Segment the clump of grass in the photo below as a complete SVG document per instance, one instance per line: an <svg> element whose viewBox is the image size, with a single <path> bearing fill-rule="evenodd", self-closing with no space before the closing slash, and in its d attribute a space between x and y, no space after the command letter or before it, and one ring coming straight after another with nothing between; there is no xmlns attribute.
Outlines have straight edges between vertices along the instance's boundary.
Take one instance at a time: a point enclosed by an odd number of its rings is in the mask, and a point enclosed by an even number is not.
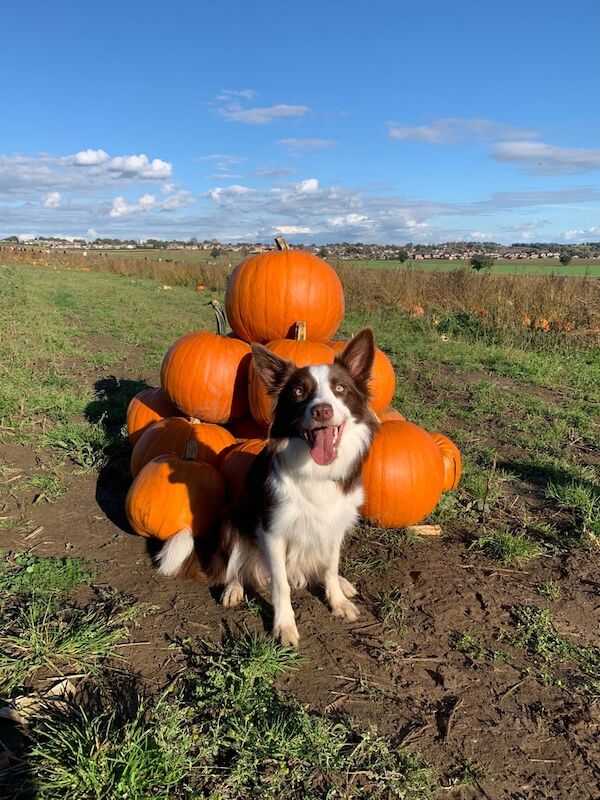
<svg viewBox="0 0 600 800"><path fill-rule="evenodd" d="M72 461L81 468L81 472L90 472L97 471L106 465L109 455L109 449L112 443L109 435L101 423L71 423L53 427L46 435L47 444L65 451Z"/></svg>
<svg viewBox="0 0 600 800"><path fill-rule="evenodd" d="M469 758L465 758L463 762L458 765L452 776L451 785L459 785L468 786L481 781L485 779L486 775L482 767L473 760Z"/></svg>
<svg viewBox="0 0 600 800"><path fill-rule="evenodd" d="M294 699L282 696L273 685L277 676L298 666L301 658L292 649L279 647L274 641L247 636L218 648L205 647L201 653L192 657L192 671L188 678L188 698L196 712L195 724L198 730L201 762L206 765L201 789L209 796L241 799L248 797L274 798L282 796L316 798L332 796L343 787L345 797L374 797L426 798L431 780L431 772L418 756L395 750L372 729L364 732L355 731L348 723L311 713Z"/></svg>
<svg viewBox="0 0 600 800"><path fill-rule="evenodd" d="M36 797L40 800L58 800L62 798L77 798L81 800L97 800L101 798L127 798L131 800L145 800L150 797L174 797L173 793L189 775L194 761L195 737L187 709L178 703L161 698L154 708L140 707L132 720L122 723L113 710L91 719L83 710L69 718L49 716L39 720L35 732L35 743L29 758L29 765L36 779Z"/></svg>
<svg viewBox="0 0 600 800"><path fill-rule="evenodd" d="M569 662L580 672L580 682L585 692L594 696L600 696L600 647L576 645L556 631L551 612L547 609L528 606L519 606L512 610L516 621L516 633L515 642L536 658L540 665L542 677L547 682L552 681L552 665L556 662Z"/></svg>
<svg viewBox="0 0 600 800"><path fill-rule="evenodd" d="M600 536L600 490L588 483L575 480L568 483L560 484L551 482L547 485L546 496L556 502L559 507L567 511L571 516L577 528L579 535L582 539L590 537L597 542Z"/></svg>
<svg viewBox="0 0 600 800"><path fill-rule="evenodd" d="M90 583L93 575L86 560L75 558L43 558L28 554L15 554L11 558L5 557L0 560L0 596L20 595L21 599L32 595L43 596L59 593L68 593L80 585Z"/></svg>
<svg viewBox="0 0 600 800"><path fill-rule="evenodd" d="M471 548L482 552L490 558L507 566L517 565L532 558L538 557L543 554L544 549L521 533L516 534L505 530L485 532L471 544Z"/></svg>
<svg viewBox="0 0 600 800"><path fill-rule="evenodd" d="M7 693L28 683L41 669L58 675L67 664L85 672L95 672L99 663L115 655L115 645L127 637L128 633L126 625L137 611L134 607L115 613L110 605L100 603L87 610L78 607L68 601L58 601L56 596L46 594L41 596L30 596L25 605L0 600L0 682Z"/></svg>
<svg viewBox="0 0 600 800"><path fill-rule="evenodd" d="M484 646L481 641L479 635L468 632L456 632L451 636L450 641L451 647L455 650L462 653L472 661L476 661L486 658L493 661L504 661L507 657L503 651L497 650L491 650Z"/></svg>
<svg viewBox="0 0 600 800"><path fill-rule="evenodd" d="M404 604L404 598L402 593L399 589L395 588L379 595L376 605L376 613L378 617L385 626L392 628L398 633L402 634L406 632L405 620L406 614L406 608Z"/></svg>
<svg viewBox="0 0 600 800"><path fill-rule="evenodd" d="M39 495L50 503L56 501L67 492L67 487L64 482L57 474L52 474L44 473L29 477L26 482L34 488L39 490Z"/></svg>
<svg viewBox="0 0 600 800"><path fill-rule="evenodd" d="M549 579L542 584L536 585L536 590L539 595L549 598L551 600L556 600L560 595L560 585L552 579Z"/></svg>

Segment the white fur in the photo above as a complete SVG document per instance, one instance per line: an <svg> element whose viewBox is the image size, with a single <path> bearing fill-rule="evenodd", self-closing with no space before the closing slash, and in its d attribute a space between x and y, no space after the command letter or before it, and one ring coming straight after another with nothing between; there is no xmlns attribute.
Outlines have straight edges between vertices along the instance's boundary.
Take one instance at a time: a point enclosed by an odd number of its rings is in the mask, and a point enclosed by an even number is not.
<svg viewBox="0 0 600 800"><path fill-rule="evenodd" d="M268 529L259 529L256 533L260 549L251 541L242 539L235 545L228 564L225 590L222 598L225 605L236 605L243 598L243 583L248 580L260 585L271 578L271 592L274 611L274 635L284 643L296 646L299 638L290 596L290 584L297 588L316 582L324 586L327 599L334 615L354 621L359 612L349 598L356 594L354 587L339 575L340 549L346 532L358 520L358 510L364 499L362 485L345 495L337 482L344 479L369 446L370 431L368 426L354 419L348 407L333 392L329 383L329 366L317 366L309 369L319 388L307 411L316 403L329 402L334 410L332 425L346 424L338 445L337 458L329 465L319 465L312 459L308 444L301 438L282 440L273 461L273 467L268 480L274 499L273 515Z"/></svg>
<svg viewBox="0 0 600 800"><path fill-rule="evenodd" d="M165 576L170 576L177 575L186 559L190 556L194 549L194 542L191 530L184 529L168 539L156 557L156 560L159 565L158 569L158 573Z"/></svg>

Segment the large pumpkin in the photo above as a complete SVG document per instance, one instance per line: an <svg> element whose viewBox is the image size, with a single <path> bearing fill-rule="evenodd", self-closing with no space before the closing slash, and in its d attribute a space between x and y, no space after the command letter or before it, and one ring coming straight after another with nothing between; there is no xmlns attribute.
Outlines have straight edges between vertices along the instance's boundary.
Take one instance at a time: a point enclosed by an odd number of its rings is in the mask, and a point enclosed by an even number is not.
<svg viewBox="0 0 600 800"><path fill-rule="evenodd" d="M205 421L220 424L245 416L248 412L247 382L251 353L248 343L225 335L225 319L218 303L212 302L217 318L218 333L202 332L189 333L175 342L166 353L161 367L161 385L172 401L185 415Z"/></svg>
<svg viewBox="0 0 600 800"><path fill-rule="evenodd" d="M383 351L376 347L375 350L375 357L372 370L372 376L368 384L370 395L370 406L374 412L378 415L389 407L394 395L395 389L395 376L394 369L390 361ZM330 342L329 345L337 355L343 350L347 343L343 341L339 342Z"/></svg>
<svg viewBox="0 0 600 800"><path fill-rule="evenodd" d="M276 241L280 250L266 252L249 258L235 268L229 280L225 298L225 306L230 325L237 336L249 342L267 343L273 340L293 336L295 323L299 320L306 320L311 340L318 342L326 342L334 335L344 315L344 295L341 282L336 272L325 261L310 253L290 249L281 236Z"/></svg>
<svg viewBox="0 0 600 800"><path fill-rule="evenodd" d="M462 461L459 449L449 438L440 433L432 433L431 436L441 450L444 467L444 475L443 492L454 489L458 486L462 471Z"/></svg>
<svg viewBox="0 0 600 800"><path fill-rule="evenodd" d="M266 447L266 439L249 439L236 445L228 450L220 464L219 468L227 489L228 496L235 501L239 498L244 487L248 472L257 455Z"/></svg>
<svg viewBox="0 0 600 800"><path fill-rule="evenodd" d="M207 534L221 512L224 504L225 490L223 479L218 471L210 465L172 455L164 455L151 460L136 477L127 495L125 505L127 517L133 529L140 535L165 540L183 531L191 531L195 537Z"/></svg>
<svg viewBox="0 0 600 800"><path fill-rule="evenodd" d="M268 435L268 425L260 425L252 416L248 416L230 423L227 428L238 441L245 441L249 439L266 439Z"/></svg>
<svg viewBox="0 0 600 800"><path fill-rule="evenodd" d="M164 391L159 388L147 388L135 395L129 403L126 416L128 436L130 442L133 446L150 424L161 419L177 415L178 411Z"/></svg>
<svg viewBox="0 0 600 800"><path fill-rule="evenodd" d="M334 354L331 348L326 344L306 340L307 325L303 322L298 322L295 326L295 334L293 339L277 339L267 344L267 348L281 357L292 362L298 367L332 363L334 359ZM250 366L249 375L248 394L251 413L257 423L262 426L269 426L272 418L272 408L273 402L255 369L253 360Z"/></svg>
<svg viewBox="0 0 600 800"><path fill-rule="evenodd" d="M235 440L231 433L221 426L209 423L193 423L181 417L171 417L153 423L142 435L134 446L130 463L132 476L135 477L146 464L157 456L171 454L183 457L188 441L195 441L197 445L195 460L199 462L206 462L217 468L220 461L222 451L234 444Z"/></svg>
<svg viewBox="0 0 600 800"><path fill-rule="evenodd" d="M364 516L371 522L387 527L404 527L418 523L435 508L441 496L444 478L444 466L440 448L427 432L415 424L404 421L389 421L382 424L375 436L363 469L363 479L365 491L365 502L361 510Z"/></svg>

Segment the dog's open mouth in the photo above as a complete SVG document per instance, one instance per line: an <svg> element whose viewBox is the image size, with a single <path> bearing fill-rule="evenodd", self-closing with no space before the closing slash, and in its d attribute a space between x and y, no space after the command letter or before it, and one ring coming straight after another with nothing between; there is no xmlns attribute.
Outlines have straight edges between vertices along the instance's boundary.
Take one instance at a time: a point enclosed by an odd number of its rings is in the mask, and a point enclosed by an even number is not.
<svg viewBox="0 0 600 800"><path fill-rule="evenodd" d="M329 426L307 430L303 430L303 436L309 446L312 459L319 465L326 466L330 464L336 459L339 445L341 440L345 423L343 423L339 426Z"/></svg>

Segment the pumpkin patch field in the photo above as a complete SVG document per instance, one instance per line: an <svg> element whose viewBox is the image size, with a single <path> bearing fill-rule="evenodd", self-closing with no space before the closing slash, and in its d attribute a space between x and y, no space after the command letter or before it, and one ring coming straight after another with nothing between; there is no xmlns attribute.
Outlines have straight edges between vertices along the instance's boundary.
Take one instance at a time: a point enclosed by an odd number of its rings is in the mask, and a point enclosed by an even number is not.
<svg viewBox="0 0 600 800"><path fill-rule="evenodd" d="M293 284L273 326L243 299L253 285L268 299L274 294L265 275L235 276L223 265L171 282L134 265L121 274L69 261L49 267L5 260L0 258L0 798L270 798L555 799L600 797L600 349L597 336L600 292L594 278L472 276L452 271L436 278L344 266L317 284L316 317L297 319ZM288 357L333 360L335 347L367 324L373 328L379 350L373 407L385 422L364 473L368 498L364 517L343 548L342 573L358 587L359 620L349 624L332 619L320 593L297 591L293 601L303 636L299 652L277 646L270 636L271 612L268 594L248 597L238 609L223 609L215 592L192 582L160 577L151 562L158 542L194 519L204 531L219 514L227 492L240 491L248 465L261 447L270 407L252 369L246 339L263 341ZM408 450L426 464L412 486L397 455ZM403 526L416 521L441 528L441 536L420 536ZM184 484L211 502L194 509ZM215 309L223 308L240 339L232 337L224 319ZM249 392L239 394L240 369Z"/></svg>

